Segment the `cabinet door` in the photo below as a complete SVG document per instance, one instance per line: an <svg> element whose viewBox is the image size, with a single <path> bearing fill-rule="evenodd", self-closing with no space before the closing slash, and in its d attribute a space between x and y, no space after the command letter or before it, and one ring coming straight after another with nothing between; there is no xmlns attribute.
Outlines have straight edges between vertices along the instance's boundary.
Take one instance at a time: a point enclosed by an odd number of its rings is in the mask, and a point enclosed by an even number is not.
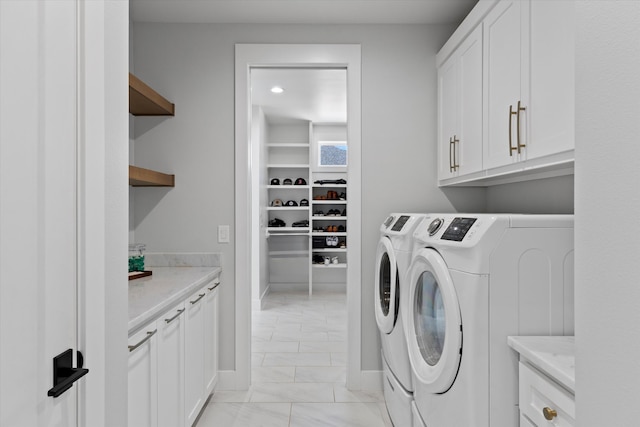
<svg viewBox="0 0 640 427"><path fill-rule="evenodd" d="M167 312L157 323L158 329L157 337L158 359L158 427L183 427L185 422L184 411L184 339L185 335L184 304L180 304Z"/></svg>
<svg viewBox="0 0 640 427"><path fill-rule="evenodd" d="M483 154L482 131L482 90L483 76L482 23L466 38L459 48L458 73L459 77L458 84L458 122L456 134L456 142L454 147L456 163L458 164L458 174L462 175L482 170L483 163L482 158Z"/></svg>
<svg viewBox="0 0 640 427"><path fill-rule="evenodd" d="M206 287L207 294L204 301L204 368L205 390L205 397L213 392L218 378L218 291L219 279L215 279L214 282Z"/></svg>
<svg viewBox="0 0 640 427"><path fill-rule="evenodd" d="M516 148L517 140L517 118L509 112L516 111L520 99L521 71L521 14L522 2L518 0L505 0L497 3L484 20L485 79L485 108L486 116L484 130L484 153L483 160L485 169L506 165L518 160L518 152L510 150L509 125L512 124L511 139L511 146ZM521 136L525 132L521 129Z"/></svg>
<svg viewBox="0 0 640 427"><path fill-rule="evenodd" d="M529 133L525 151L527 160L574 149L575 74L574 55L575 48L574 44L575 34L574 2L570 1L532 1L524 5L525 18L524 22L529 25L529 66L525 69L530 73L528 89L525 94L529 96L525 116L528 121Z"/></svg>
<svg viewBox="0 0 640 427"><path fill-rule="evenodd" d="M206 295L203 288L186 300L185 335L185 405L186 425L191 426L197 417L200 410L204 403L204 307L203 300Z"/></svg>
<svg viewBox="0 0 640 427"><path fill-rule="evenodd" d="M153 328L148 328L132 336L129 340L128 377L128 425L139 427L155 427L157 423L157 341L154 335L156 331L154 322Z"/></svg>
<svg viewBox="0 0 640 427"><path fill-rule="evenodd" d="M457 175L454 167L453 150L453 138L456 133L457 123L457 110L458 96L457 92L458 68L458 57L455 52L438 70L438 108L439 116L438 137L439 159L439 179L445 179L453 177Z"/></svg>

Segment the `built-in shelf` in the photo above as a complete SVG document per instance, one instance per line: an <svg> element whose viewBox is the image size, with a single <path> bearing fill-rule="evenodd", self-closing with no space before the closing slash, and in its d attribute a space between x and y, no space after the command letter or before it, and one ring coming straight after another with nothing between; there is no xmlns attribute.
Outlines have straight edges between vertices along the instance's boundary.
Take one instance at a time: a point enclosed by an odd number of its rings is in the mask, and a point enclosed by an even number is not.
<svg viewBox="0 0 640 427"><path fill-rule="evenodd" d="M314 215L313 217L312 215L312 219L316 221L325 221L343 220L341 221L347 220L347 216L318 216Z"/></svg>
<svg viewBox="0 0 640 427"><path fill-rule="evenodd" d="M331 263L329 264L313 264L311 265L315 268L346 268L348 264L344 263L340 263L336 264Z"/></svg>
<svg viewBox="0 0 640 427"><path fill-rule="evenodd" d="M327 205L336 204L345 204L348 202L345 200L328 200L325 199L321 200L313 200L313 204L323 204Z"/></svg>
<svg viewBox="0 0 640 427"><path fill-rule="evenodd" d="M347 236L347 233L345 232L328 232L324 231L326 232L312 232L312 236L338 236L342 237Z"/></svg>
<svg viewBox="0 0 640 427"><path fill-rule="evenodd" d="M296 169L309 168L309 164L268 164L267 167L270 168L287 168Z"/></svg>
<svg viewBox="0 0 640 427"><path fill-rule="evenodd" d="M307 143L270 143L266 145L269 148L309 148L311 144Z"/></svg>
<svg viewBox="0 0 640 427"><path fill-rule="evenodd" d="M347 184L318 184L314 183L313 186L313 188L347 188Z"/></svg>
<svg viewBox="0 0 640 427"><path fill-rule="evenodd" d="M313 248L312 251L314 253L337 253L342 252L346 253L348 249L344 248Z"/></svg>
<svg viewBox="0 0 640 427"><path fill-rule="evenodd" d="M161 187L174 187L175 183L175 176L159 172L130 165L129 168L129 185L136 187L152 187L156 186Z"/></svg>
<svg viewBox="0 0 640 427"><path fill-rule="evenodd" d="M270 211L308 211L310 207L306 206L291 206L293 207L287 206L283 206L285 207L267 207L267 210Z"/></svg>
<svg viewBox="0 0 640 427"><path fill-rule="evenodd" d="M129 112L135 116L174 116L175 112L175 105L162 96L134 75L129 72Z"/></svg>
<svg viewBox="0 0 640 427"><path fill-rule="evenodd" d="M294 190L308 190L310 187L307 185L267 185L266 188L269 189L275 189Z"/></svg>

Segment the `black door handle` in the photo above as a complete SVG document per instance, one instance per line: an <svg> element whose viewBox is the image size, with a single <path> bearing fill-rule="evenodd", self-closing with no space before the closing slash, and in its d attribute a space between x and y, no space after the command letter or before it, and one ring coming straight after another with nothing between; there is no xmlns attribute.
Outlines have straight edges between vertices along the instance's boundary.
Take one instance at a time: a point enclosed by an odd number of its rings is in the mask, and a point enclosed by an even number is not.
<svg viewBox="0 0 640 427"><path fill-rule="evenodd" d="M88 373L89 369L82 369L83 363L83 355L78 350L77 355L78 368L72 368L73 350L69 349L53 358L53 387L48 391L47 395L56 398L72 387L73 383Z"/></svg>

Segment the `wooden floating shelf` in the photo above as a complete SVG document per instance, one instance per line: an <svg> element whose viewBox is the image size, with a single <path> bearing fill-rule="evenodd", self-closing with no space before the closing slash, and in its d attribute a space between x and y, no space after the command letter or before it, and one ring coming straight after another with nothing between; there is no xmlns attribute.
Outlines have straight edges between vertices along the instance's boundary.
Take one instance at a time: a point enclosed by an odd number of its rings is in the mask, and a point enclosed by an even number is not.
<svg viewBox="0 0 640 427"><path fill-rule="evenodd" d="M134 75L129 72L129 112L135 116L175 116L175 105L166 99Z"/></svg>
<svg viewBox="0 0 640 427"><path fill-rule="evenodd" d="M175 176L130 165L129 168L129 185L136 187L152 187L156 186L163 187L175 187Z"/></svg>

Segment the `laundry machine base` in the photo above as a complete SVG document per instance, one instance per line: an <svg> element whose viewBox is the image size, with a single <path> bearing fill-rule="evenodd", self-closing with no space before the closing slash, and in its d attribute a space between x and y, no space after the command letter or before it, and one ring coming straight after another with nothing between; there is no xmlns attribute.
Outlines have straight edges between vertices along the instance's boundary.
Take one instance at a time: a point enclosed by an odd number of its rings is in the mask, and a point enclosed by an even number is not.
<svg viewBox="0 0 640 427"><path fill-rule="evenodd" d="M411 408L412 418L413 422L412 427L427 427L420 415L416 405L415 406L415 401L411 401Z"/></svg>
<svg viewBox="0 0 640 427"><path fill-rule="evenodd" d="M391 420L394 426L399 427L412 426L412 411L411 407L413 402L413 394L405 390L391 371L385 359L384 354L382 354L383 370L383 387L386 406Z"/></svg>

